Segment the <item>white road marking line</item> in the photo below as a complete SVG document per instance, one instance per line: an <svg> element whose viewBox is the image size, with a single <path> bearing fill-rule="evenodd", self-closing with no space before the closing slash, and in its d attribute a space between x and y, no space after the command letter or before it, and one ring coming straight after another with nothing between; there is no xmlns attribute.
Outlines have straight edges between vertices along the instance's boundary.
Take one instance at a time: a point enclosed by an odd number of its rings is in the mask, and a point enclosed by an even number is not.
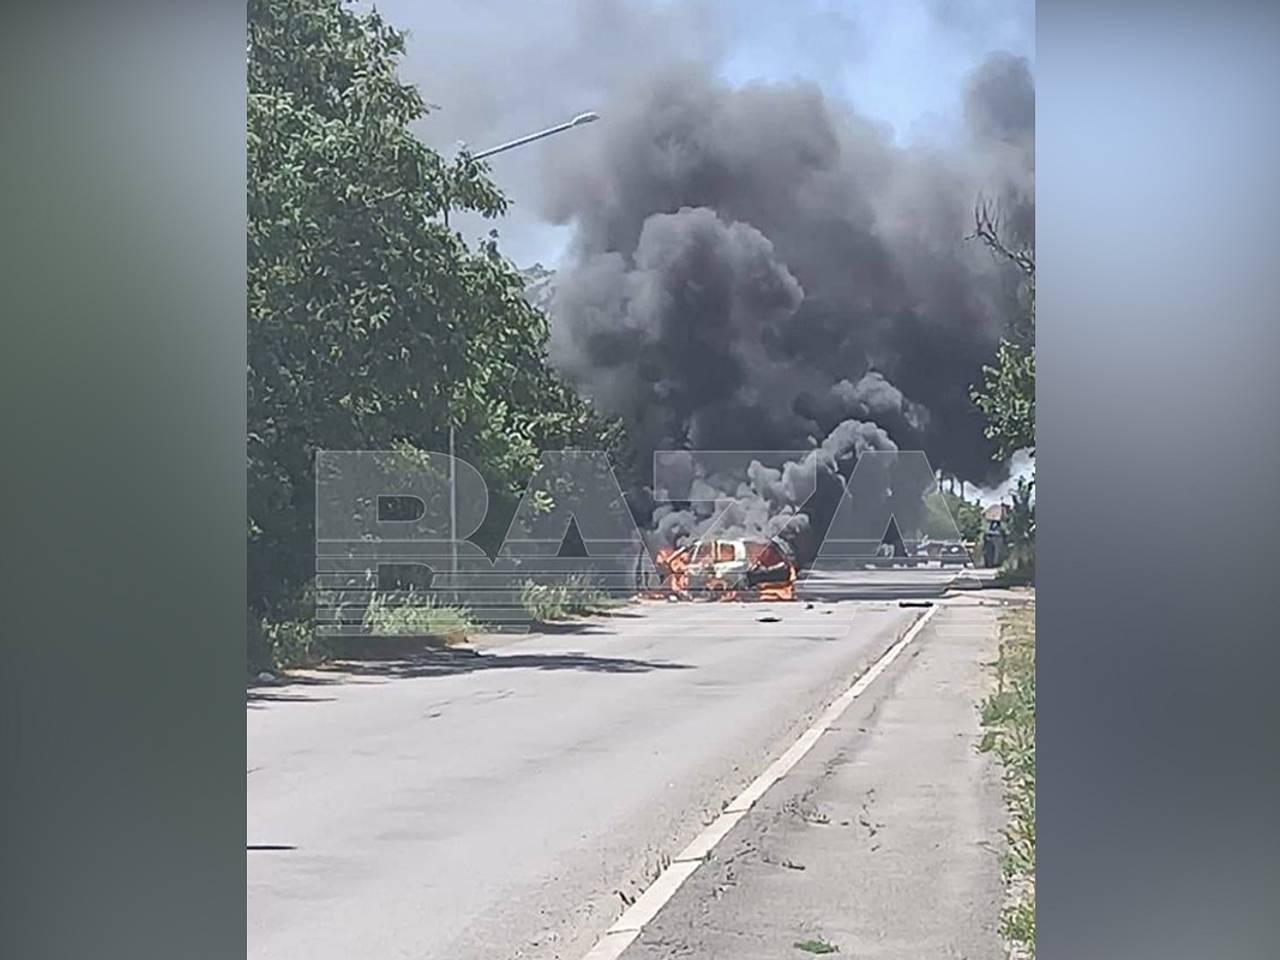
<svg viewBox="0 0 1280 960"><path fill-rule="evenodd" d="M584 956L582 960L616 960L638 936L640 931L636 930L616 933L606 932L589 952Z"/></svg>
<svg viewBox="0 0 1280 960"><path fill-rule="evenodd" d="M927 609L895 643L841 695L834 700L811 726L779 757L735 798L715 820L709 825L662 871L654 882L632 903L584 956L581 960L616 960L639 935L644 925L650 922L705 860L716 845L767 791L775 783L793 768L843 713L897 658L942 607L935 604Z"/></svg>
<svg viewBox="0 0 1280 960"><path fill-rule="evenodd" d="M700 865L701 861L685 861L671 863L659 876L635 901L607 932L615 934L638 932L655 917L658 912L670 899L681 885Z"/></svg>
<svg viewBox="0 0 1280 960"><path fill-rule="evenodd" d="M715 846L737 823L745 814L745 810L731 812L727 811L722 813L709 825L682 851L671 862L693 861L698 862L705 860Z"/></svg>

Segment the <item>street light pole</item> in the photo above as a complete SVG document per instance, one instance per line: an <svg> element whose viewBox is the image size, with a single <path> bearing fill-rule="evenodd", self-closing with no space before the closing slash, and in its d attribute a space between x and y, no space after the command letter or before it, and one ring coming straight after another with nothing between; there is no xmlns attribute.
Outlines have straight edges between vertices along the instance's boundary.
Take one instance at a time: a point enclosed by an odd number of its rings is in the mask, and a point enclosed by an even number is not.
<svg viewBox="0 0 1280 960"><path fill-rule="evenodd" d="M458 567L457 556L457 520L455 448L455 422L450 410L448 441L450 462L449 469L449 482L451 566L451 579L454 589L454 600L456 604ZM567 122L536 132L479 152L471 156L470 160L479 160L594 121L600 118L596 112L588 111L577 115ZM450 198L446 195L443 211L443 222L447 228L449 222Z"/></svg>
<svg viewBox="0 0 1280 960"><path fill-rule="evenodd" d="M482 159L560 132L595 121L600 118L597 113L588 111L577 115L569 121L479 152L473 155L470 159L477 160Z"/></svg>
<svg viewBox="0 0 1280 960"><path fill-rule="evenodd" d="M448 440L449 470L450 549L451 559L450 569L451 573L452 598L455 606L457 605L457 583L458 567L457 544L457 506L456 495L457 491L455 449L455 428L451 412Z"/></svg>

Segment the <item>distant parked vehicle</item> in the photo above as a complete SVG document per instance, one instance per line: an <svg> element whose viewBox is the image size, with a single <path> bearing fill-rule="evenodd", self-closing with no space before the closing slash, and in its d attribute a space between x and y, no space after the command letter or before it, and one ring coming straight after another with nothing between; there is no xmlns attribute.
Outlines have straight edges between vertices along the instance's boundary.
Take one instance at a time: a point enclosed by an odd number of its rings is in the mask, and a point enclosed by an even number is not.
<svg viewBox="0 0 1280 960"><path fill-rule="evenodd" d="M943 565L965 565L971 562L969 549L963 541L924 540L916 547L915 556L920 559L936 561Z"/></svg>

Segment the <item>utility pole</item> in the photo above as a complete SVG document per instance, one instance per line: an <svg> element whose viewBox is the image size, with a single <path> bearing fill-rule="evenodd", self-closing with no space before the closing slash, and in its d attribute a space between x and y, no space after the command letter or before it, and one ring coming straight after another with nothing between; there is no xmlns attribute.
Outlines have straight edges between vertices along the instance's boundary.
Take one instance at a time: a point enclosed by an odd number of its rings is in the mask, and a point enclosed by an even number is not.
<svg viewBox="0 0 1280 960"><path fill-rule="evenodd" d="M452 412L450 410L450 421L448 441L449 469L450 550L450 560L451 582L453 602L455 606L457 602L458 570L457 537L457 502L456 495L457 491L455 449L455 427L453 423Z"/></svg>
<svg viewBox="0 0 1280 960"><path fill-rule="evenodd" d="M449 475L450 533L450 567L454 604L457 600L458 566L457 541L457 483L456 460L456 424L452 409L448 414L449 425L448 433ZM600 119L597 113L588 111L577 115L567 122L536 132L479 152L471 156L471 160L479 160ZM451 201L447 182L442 215L443 224L448 228Z"/></svg>
<svg viewBox="0 0 1280 960"><path fill-rule="evenodd" d="M458 564L457 549L457 530L455 440L456 429L452 405L447 410L448 423L449 487L450 536L450 573L451 601L453 605L457 605ZM451 198L446 182L442 222L448 229Z"/></svg>

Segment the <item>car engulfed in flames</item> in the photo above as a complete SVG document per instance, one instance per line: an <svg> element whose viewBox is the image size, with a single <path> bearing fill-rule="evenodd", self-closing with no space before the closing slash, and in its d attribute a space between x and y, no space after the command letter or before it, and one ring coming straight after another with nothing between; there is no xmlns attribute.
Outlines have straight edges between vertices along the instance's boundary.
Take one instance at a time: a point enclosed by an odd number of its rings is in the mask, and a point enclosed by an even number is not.
<svg viewBox="0 0 1280 960"><path fill-rule="evenodd" d="M791 549L781 540L738 539L702 539L678 548L664 548L658 551L655 564L661 583L659 588L646 594L651 597L691 600L746 601L794 601L797 569Z"/></svg>

